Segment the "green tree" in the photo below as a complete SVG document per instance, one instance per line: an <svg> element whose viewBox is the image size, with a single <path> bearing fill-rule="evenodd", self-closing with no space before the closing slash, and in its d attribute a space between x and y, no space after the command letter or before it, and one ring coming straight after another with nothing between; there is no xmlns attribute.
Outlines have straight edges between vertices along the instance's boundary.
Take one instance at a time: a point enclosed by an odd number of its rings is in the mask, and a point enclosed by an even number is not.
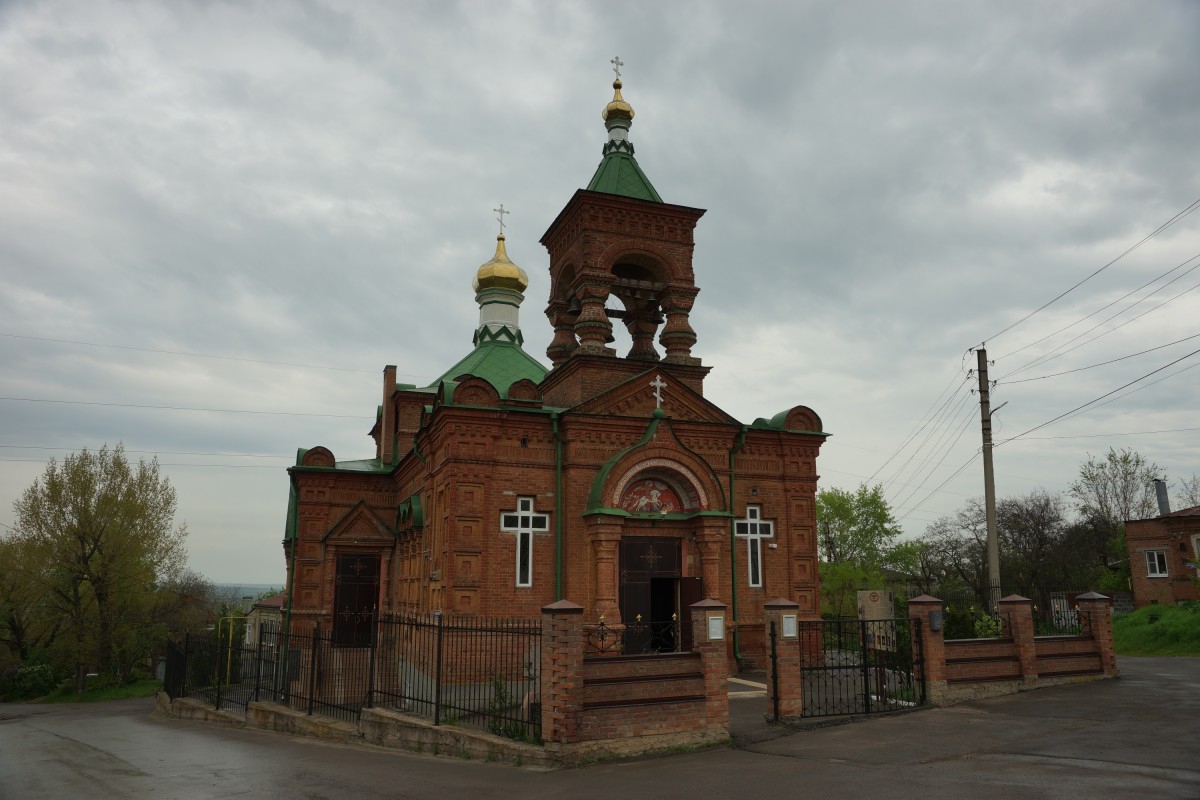
<svg viewBox="0 0 1200 800"><path fill-rule="evenodd" d="M1156 517L1158 510L1153 484L1154 478L1166 478L1162 469L1131 449L1115 450L1110 448L1102 459L1089 454L1086 462L1080 466L1079 478L1068 488L1080 515L1080 534L1077 544L1080 551L1087 553L1096 570L1100 584L1108 588L1127 588L1130 570L1124 543L1124 521Z"/></svg>
<svg viewBox="0 0 1200 800"><path fill-rule="evenodd" d="M884 585L883 569L892 566L892 554L900 529L883 495L882 486L868 487L862 485L854 492L835 488L819 491L816 506L818 541L823 562L821 566L822 605L826 612L839 616L853 616L857 607L856 593L859 589Z"/></svg>
<svg viewBox="0 0 1200 800"><path fill-rule="evenodd" d="M889 553L901 531L884 496L881 484L868 489L864 484L853 492L835 488L819 491L816 502L817 531L819 544L824 560L829 563L852 563L866 569L879 569L887 564Z"/></svg>
<svg viewBox="0 0 1200 800"><path fill-rule="evenodd" d="M943 516L928 526L920 540L926 547L927 571L931 577L938 576L937 591L931 594L945 595L949 586L961 590L985 586L987 582L986 516L982 501L974 497L953 515Z"/></svg>
<svg viewBox="0 0 1200 800"><path fill-rule="evenodd" d="M1111 448L1101 460L1089 454L1087 461L1080 468L1079 478L1070 486L1069 493L1074 499L1081 517L1104 526L1111 533L1126 521L1150 518L1158 514L1153 485L1154 478L1164 477L1163 471L1154 463L1148 463L1135 451L1126 448L1119 452Z"/></svg>
<svg viewBox="0 0 1200 800"><path fill-rule="evenodd" d="M173 527L177 496L168 479L160 475L157 460L130 465L122 445L68 455L61 464L52 459L39 479L14 503L16 522L14 538L30 550L24 578L37 588L48 609L60 625L58 640L75 675L76 691L83 692L86 670L92 665L115 682L126 682L137 662L145 658L166 629L154 620L162 582L178 575L185 561L186 526Z"/></svg>

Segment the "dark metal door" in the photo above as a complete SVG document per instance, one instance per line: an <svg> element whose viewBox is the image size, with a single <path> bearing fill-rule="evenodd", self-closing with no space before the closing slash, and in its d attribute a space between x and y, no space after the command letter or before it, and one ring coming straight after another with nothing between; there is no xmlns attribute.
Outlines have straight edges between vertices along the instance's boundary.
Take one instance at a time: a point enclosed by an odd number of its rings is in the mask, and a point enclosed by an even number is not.
<svg viewBox="0 0 1200 800"><path fill-rule="evenodd" d="M350 554L338 554L336 564L337 570L334 597L334 614L332 644L340 646L369 646L373 637L373 619L378 606L380 578L380 557L376 554Z"/></svg>
<svg viewBox="0 0 1200 800"><path fill-rule="evenodd" d="M625 626L624 653L675 651L681 649L679 612L680 541L673 538L630 537L622 539L620 554L620 607L622 622Z"/></svg>

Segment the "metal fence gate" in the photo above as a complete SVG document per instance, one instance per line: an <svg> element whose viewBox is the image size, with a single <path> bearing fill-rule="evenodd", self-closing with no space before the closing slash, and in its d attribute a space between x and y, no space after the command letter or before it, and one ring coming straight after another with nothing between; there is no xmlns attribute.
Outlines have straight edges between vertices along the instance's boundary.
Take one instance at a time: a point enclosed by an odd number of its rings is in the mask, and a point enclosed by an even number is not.
<svg viewBox="0 0 1200 800"><path fill-rule="evenodd" d="M899 618L873 621L849 620L800 621L797 642L781 640L773 646L799 648L804 700L803 716L812 717L878 713L915 707L925 702L924 672L919 620Z"/></svg>

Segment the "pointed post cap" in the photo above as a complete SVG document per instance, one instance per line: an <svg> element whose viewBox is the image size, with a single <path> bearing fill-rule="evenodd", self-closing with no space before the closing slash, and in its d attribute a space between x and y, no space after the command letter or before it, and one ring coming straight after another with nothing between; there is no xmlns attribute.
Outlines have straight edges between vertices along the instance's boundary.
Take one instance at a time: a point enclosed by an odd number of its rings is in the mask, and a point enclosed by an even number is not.
<svg viewBox="0 0 1200 800"><path fill-rule="evenodd" d="M764 604L764 609L769 610L799 609L799 604L784 597L780 597L775 599L771 600Z"/></svg>
<svg viewBox="0 0 1200 800"><path fill-rule="evenodd" d="M546 606L541 609L543 613L560 614L580 614L584 611L583 606L564 599Z"/></svg>
<svg viewBox="0 0 1200 800"><path fill-rule="evenodd" d="M1032 603L1031 599L1016 594L1012 594L999 600L1000 603Z"/></svg>
<svg viewBox="0 0 1200 800"><path fill-rule="evenodd" d="M1111 601L1111 597L1092 591L1083 594L1077 595L1075 599L1078 601Z"/></svg>
<svg viewBox="0 0 1200 800"><path fill-rule="evenodd" d="M944 601L935 597L925 594L923 594L909 599L909 604L942 604Z"/></svg>
<svg viewBox="0 0 1200 800"><path fill-rule="evenodd" d="M710 598L705 598L691 605L690 608L704 610L724 610L727 606L723 603L717 600Z"/></svg>

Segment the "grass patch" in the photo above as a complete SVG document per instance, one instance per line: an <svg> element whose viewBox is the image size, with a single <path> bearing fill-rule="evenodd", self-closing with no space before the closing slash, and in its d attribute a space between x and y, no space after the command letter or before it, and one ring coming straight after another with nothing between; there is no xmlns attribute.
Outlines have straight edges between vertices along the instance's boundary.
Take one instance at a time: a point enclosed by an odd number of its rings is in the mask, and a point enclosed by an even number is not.
<svg viewBox="0 0 1200 800"><path fill-rule="evenodd" d="M1200 603L1193 602L1177 606L1151 605L1130 613L1115 616L1113 622L1115 651L1120 655L1141 656L1200 656Z"/></svg>
<svg viewBox="0 0 1200 800"><path fill-rule="evenodd" d="M42 698L39 702L50 703L89 702L99 702L123 699L147 697L155 695L162 687L162 682L154 679L135 681L122 687L102 687L86 691L81 695L75 694L72 686L68 686Z"/></svg>

